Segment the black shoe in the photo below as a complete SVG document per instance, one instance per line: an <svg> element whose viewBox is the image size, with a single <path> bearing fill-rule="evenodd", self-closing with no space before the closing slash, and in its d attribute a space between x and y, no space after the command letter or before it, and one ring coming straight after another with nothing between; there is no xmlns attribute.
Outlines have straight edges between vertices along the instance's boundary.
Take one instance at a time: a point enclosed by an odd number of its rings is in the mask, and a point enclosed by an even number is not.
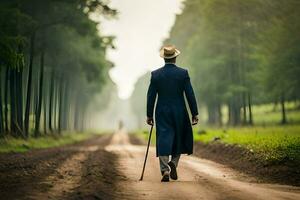
<svg viewBox="0 0 300 200"><path fill-rule="evenodd" d="M174 164L171 160L168 164L171 170L170 175L171 179L176 180L178 179L176 168L175 164Z"/></svg>
<svg viewBox="0 0 300 200"><path fill-rule="evenodd" d="M169 175L170 175L169 171L164 171L162 177L161 182L169 182Z"/></svg>

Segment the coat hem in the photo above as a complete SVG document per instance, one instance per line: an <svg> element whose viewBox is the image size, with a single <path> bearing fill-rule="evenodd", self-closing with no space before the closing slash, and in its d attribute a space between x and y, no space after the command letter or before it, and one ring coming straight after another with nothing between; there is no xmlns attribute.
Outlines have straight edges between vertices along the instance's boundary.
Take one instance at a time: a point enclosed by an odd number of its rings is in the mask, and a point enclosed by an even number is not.
<svg viewBox="0 0 300 200"><path fill-rule="evenodd" d="M183 154L187 155L191 155L194 153L192 152L182 152L184 153L172 154L162 154L160 155L156 154L156 157L163 156L177 155L179 154L182 155Z"/></svg>

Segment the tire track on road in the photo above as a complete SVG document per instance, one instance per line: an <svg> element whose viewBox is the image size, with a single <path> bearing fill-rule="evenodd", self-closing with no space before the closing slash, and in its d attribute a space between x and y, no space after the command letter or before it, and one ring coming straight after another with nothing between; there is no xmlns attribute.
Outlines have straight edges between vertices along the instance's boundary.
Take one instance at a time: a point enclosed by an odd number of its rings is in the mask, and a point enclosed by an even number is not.
<svg viewBox="0 0 300 200"><path fill-rule="evenodd" d="M34 191L29 196L30 199L40 200L41 199L67 199L71 192L72 194L76 188L80 186L83 175L82 171L83 167L86 163L86 161L89 155L97 151L101 148L103 148L103 144L107 145L111 136L105 135L93 140L89 143L83 143L83 145L73 146L66 149L68 150L76 152L68 158L55 169L55 173L53 173L48 176L42 181L37 184Z"/></svg>

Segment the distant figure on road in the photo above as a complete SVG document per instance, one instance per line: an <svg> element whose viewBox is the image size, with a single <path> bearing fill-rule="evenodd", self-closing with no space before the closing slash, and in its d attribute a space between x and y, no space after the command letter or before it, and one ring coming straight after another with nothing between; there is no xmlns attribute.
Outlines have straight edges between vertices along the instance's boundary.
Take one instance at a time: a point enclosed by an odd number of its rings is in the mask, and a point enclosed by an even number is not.
<svg viewBox="0 0 300 200"><path fill-rule="evenodd" d="M123 121L121 120L119 120L118 129L119 131L123 129L124 125Z"/></svg>
<svg viewBox="0 0 300 200"><path fill-rule="evenodd" d="M168 182L170 176L173 180L177 180L177 173L176 169L178 165L179 159L181 154L193 154L193 136L191 123L189 117L185 103L184 94L185 92L192 116L192 125L198 124L198 112L196 100L193 89L191 85L190 78L187 70L179 67L175 65L176 58L181 52L173 45L168 45L161 48L160 55L165 61L165 65L151 73L151 79L147 95L147 122L150 126L154 124L153 114L155 101L158 95L155 113L156 131L156 154L159 158L162 177L161 182Z"/></svg>

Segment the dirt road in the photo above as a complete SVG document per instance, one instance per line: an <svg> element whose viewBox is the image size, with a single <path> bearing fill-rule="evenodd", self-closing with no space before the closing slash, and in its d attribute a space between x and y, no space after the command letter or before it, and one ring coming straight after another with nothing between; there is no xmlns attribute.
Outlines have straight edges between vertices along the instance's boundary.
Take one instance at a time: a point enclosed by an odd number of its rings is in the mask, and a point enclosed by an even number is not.
<svg viewBox="0 0 300 200"><path fill-rule="evenodd" d="M179 180L161 184L157 158L155 156L155 149L151 147L143 182L138 181L142 168L145 151L145 145L131 145L129 137L123 130L111 136L100 136L77 144L59 148L35 151L23 154L0 154L0 199L102 199L106 200L115 199L184 199L223 200L246 199L252 200L259 199L296 199L300 199L300 188L296 187L254 183L250 178L236 172L220 164L191 156L183 156L180 161L178 170Z"/></svg>
<svg viewBox="0 0 300 200"><path fill-rule="evenodd" d="M281 199L300 199L300 188L295 187L265 184L257 184L249 182L251 178L247 177L221 165L211 161L190 156L183 156L180 161L178 170L179 180L166 183L161 183L158 162L155 156L155 148L151 148L143 182L138 181L141 172L143 159L145 152L145 146L130 145L128 137L124 132L119 132L113 136L111 144L105 148L107 151L115 153L119 156L119 170L126 174L127 179L125 182L121 181L118 183L120 187L127 185L126 190L136 195L134 199L201 199L205 200L216 199L224 200L245 199L253 200L258 199L266 199L270 200Z"/></svg>

